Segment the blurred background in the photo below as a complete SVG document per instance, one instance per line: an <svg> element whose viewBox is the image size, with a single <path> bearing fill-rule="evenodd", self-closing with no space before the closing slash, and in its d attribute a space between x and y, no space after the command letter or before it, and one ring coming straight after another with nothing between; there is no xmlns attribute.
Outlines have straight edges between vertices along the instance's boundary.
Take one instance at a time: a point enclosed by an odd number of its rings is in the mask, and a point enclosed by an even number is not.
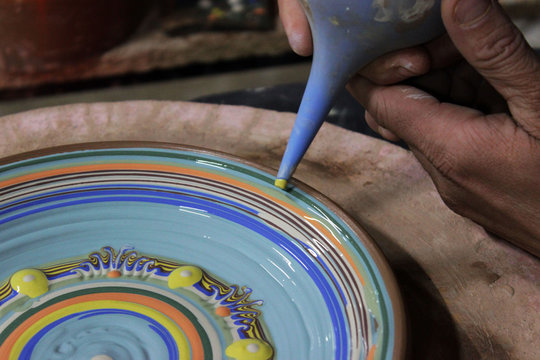
<svg viewBox="0 0 540 360"><path fill-rule="evenodd" d="M0 116L41 107L73 103L148 99L165 100L187 100L215 103L241 104L284 111L296 111L310 67L310 58L303 58L292 53L278 18L276 0L0 0ZM540 48L540 0L500 0L533 47Z"/></svg>

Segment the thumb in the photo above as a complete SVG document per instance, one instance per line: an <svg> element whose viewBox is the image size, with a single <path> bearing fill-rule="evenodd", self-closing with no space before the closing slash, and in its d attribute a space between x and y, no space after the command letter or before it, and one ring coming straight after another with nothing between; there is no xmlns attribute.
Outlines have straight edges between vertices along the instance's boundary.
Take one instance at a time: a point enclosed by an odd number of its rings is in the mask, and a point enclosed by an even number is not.
<svg viewBox="0 0 540 360"><path fill-rule="evenodd" d="M496 0L442 0L442 17L449 35L457 48L468 62L505 98L514 117L526 129L540 136L540 69L540 60Z"/></svg>
<svg viewBox="0 0 540 360"><path fill-rule="evenodd" d="M310 27L304 11L299 1L295 0L278 0L279 15L287 36L290 45L294 52L302 56L310 56L313 52L313 47Z"/></svg>

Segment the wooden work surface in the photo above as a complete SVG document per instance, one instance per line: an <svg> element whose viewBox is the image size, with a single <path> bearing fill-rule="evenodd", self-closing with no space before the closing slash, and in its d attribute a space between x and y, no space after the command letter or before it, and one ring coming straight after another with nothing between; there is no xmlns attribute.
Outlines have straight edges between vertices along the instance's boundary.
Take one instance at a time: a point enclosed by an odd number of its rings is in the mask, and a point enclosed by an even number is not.
<svg viewBox="0 0 540 360"><path fill-rule="evenodd" d="M409 152L388 143L325 124L295 174L296 178L313 187L339 204L368 231L384 252L399 281L410 323L411 359L508 359L535 360L540 358L540 260L488 234L470 221L452 213L442 202L429 178ZM160 141L199 146L232 154L272 168L278 167L295 115L251 108L174 102L125 102L119 103L74 105L38 110L0 118L0 157L36 149L72 143L115 140L133 140Z"/></svg>

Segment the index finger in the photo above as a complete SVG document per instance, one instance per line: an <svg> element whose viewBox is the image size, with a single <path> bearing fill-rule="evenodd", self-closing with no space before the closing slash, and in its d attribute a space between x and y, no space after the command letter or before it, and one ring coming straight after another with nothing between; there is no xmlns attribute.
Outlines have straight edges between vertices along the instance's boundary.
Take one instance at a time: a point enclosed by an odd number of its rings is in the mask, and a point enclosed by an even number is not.
<svg viewBox="0 0 540 360"><path fill-rule="evenodd" d="M447 34L442 36L423 45L397 50L386 54L375 60L359 71L360 75L379 85L386 85L401 82L412 77L423 75L434 69L440 69L454 64L458 61L462 59L462 57L451 41Z"/></svg>

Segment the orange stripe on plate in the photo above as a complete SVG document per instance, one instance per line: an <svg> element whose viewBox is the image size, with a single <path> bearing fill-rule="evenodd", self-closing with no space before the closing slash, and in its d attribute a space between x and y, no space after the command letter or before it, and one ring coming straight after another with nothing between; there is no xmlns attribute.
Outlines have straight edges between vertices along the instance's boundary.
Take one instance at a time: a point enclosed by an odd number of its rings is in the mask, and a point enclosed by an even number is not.
<svg viewBox="0 0 540 360"><path fill-rule="evenodd" d="M376 347L376 345L373 345L370 349L367 356L367 360L373 360L375 355Z"/></svg>

